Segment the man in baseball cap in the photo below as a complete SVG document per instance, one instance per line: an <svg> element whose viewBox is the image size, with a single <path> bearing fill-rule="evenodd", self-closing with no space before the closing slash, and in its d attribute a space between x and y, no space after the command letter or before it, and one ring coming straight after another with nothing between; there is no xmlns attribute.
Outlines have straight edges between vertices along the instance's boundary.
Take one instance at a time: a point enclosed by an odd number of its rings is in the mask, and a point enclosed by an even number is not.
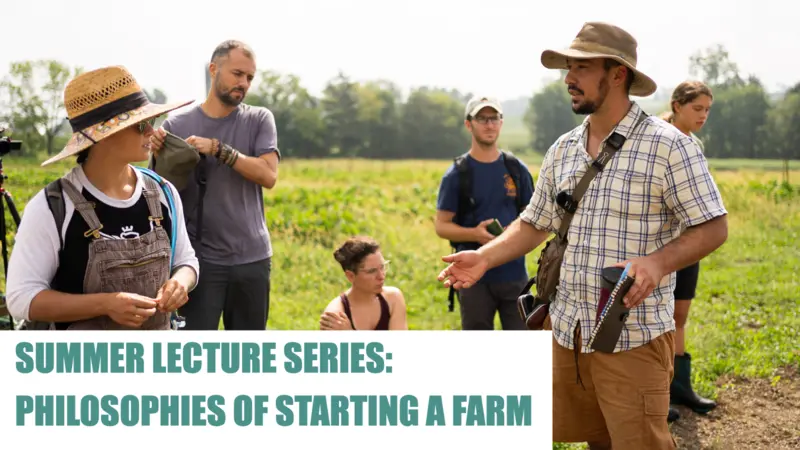
<svg viewBox="0 0 800 450"><path fill-rule="evenodd" d="M526 166L509 152L499 150L497 144L503 121L503 113L501 103L494 97L477 95L466 104L464 114L465 126L472 136L471 146L468 152L457 157L442 179L439 191L435 228L438 236L449 241L455 250L475 250L504 232L504 228L514 221L530 199L533 191L532 177ZM517 309L516 299L528 280L524 256L487 272L473 287L450 291L450 307L454 308L454 296L458 294L463 330L490 330L494 328L495 315L499 314L503 330L525 330L525 325Z"/></svg>
<svg viewBox="0 0 800 450"><path fill-rule="evenodd" d="M499 101L493 97L489 97L473 96L466 106L464 119L467 120L471 117L477 116L478 112L487 107L495 110L501 120L503 115L502 107Z"/></svg>

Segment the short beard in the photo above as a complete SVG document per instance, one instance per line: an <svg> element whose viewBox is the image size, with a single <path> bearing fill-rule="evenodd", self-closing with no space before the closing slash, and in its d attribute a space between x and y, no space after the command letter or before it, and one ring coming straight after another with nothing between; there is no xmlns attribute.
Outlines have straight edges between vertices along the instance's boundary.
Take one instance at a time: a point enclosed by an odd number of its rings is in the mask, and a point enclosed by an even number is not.
<svg viewBox="0 0 800 450"><path fill-rule="evenodd" d="M598 85L598 94L599 98L597 102L589 101L588 100L578 104L577 106L572 106L573 112L577 115L587 115L594 114L603 104L607 96L610 86L605 75L600 81Z"/></svg>
<svg viewBox="0 0 800 450"><path fill-rule="evenodd" d="M598 107L594 102L587 101L572 107L573 112L577 115L589 115L595 113Z"/></svg>
<svg viewBox="0 0 800 450"><path fill-rule="evenodd" d="M216 96L218 97L221 102L228 106L234 107L239 105L244 99L244 92L240 91L242 94L242 99L236 99L231 96L232 92L239 89L232 89L226 92L219 83L220 82L215 82L214 87Z"/></svg>
<svg viewBox="0 0 800 450"><path fill-rule="evenodd" d="M490 141L485 140L481 139L474 135L476 142L485 147L490 147L494 145L497 141L497 139Z"/></svg>

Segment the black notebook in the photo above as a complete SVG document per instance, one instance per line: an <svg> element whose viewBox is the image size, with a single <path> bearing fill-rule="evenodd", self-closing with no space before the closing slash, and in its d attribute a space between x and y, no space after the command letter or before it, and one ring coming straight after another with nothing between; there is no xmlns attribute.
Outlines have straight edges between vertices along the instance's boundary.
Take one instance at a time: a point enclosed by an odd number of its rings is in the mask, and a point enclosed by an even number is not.
<svg viewBox="0 0 800 450"><path fill-rule="evenodd" d="M636 280L628 274L630 263L624 268L608 267L603 269L602 274L604 285L613 287L606 302L598 306L599 316L588 342L589 347L595 350L607 353L613 353L625 322L629 314L629 309L625 306L623 299Z"/></svg>

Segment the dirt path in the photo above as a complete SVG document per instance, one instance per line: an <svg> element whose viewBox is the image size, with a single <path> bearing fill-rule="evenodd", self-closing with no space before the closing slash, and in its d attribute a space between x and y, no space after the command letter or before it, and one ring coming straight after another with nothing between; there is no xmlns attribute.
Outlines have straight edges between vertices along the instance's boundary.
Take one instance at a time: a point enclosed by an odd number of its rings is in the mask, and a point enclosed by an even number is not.
<svg viewBox="0 0 800 450"><path fill-rule="evenodd" d="M672 431L678 444L678 448L684 450L800 450L800 370L794 368L782 370L779 374L780 378L773 382L769 380L751 380L732 378L720 380L721 389L718 398L719 406L707 416L699 416L684 408L680 408L682 418L672 425Z"/></svg>

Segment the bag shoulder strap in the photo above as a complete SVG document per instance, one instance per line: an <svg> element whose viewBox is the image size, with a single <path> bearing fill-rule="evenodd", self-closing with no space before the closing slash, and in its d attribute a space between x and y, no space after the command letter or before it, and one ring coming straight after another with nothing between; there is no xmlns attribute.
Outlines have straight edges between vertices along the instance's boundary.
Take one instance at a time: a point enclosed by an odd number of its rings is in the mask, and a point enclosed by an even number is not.
<svg viewBox="0 0 800 450"><path fill-rule="evenodd" d="M472 172L469 166L468 153L464 153L454 158L454 166L456 170L458 178L458 204L456 213L453 219L454 223L461 225L466 216L471 212L475 204L474 198L472 194ZM450 245L454 250L456 247L456 243L450 240Z"/></svg>
<svg viewBox="0 0 800 450"><path fill-rule="evenodd" d="M206 193L208 172L207 174L206 158L206 154L200 154L200 159L194 173L199 189L199 196L197 200L196 219L196 246L195 250L199 259L203 257L200 251L200 247L202 242L203 228L204 204L204 198Z"/></svg>
<svg viewBox="0 0 800 450"><path fill-rule="evenodd" d="M579 202L588 189L590 183L597 174L604 169L607 164L622 147L626 141L626 137L614 131L607 139L603 148L581 179L572 194L571 198L566 199L564 208L565 212L558 234L561 239L566 239L568 229L573 218ZM631 128L631 134L647 116L643 110Z"/></svg>
<svg viewBox="0 0 800 450"><path fill-rule="evenodd" d="M458 201L458 210L454 222L458 223L462 219L471 211L475 204L475 201L472 194L472 172L469 167L468 152L454 158L454 163L458 176L458 188L459 192Z"/></svg>
<svg viewBox="0 0 800 450"><path fill-rule="evenodd" d="M467 216L474 206L475 202L472 192L472 173L469 167L468 151L454 158L454 166L456 170L458 178L458 202L457 211L453 219L453 223L461 224L463 219ZM454 297L460 294L451 286L448 295L448 300L449 304L448 309L450 312L454 311ZM448 241L453 250L457 249L457 243L453 241Z"/></svg>
<svg viewBox="0 0 800 450"><path fill-rule="evenodd" d="M64 246L62 231L66 213L66 209L61 182L61 177L48 184L45 188L45 195L48 206L55 221L57 233L60 245L59 250L59 258Z"/></svg>

